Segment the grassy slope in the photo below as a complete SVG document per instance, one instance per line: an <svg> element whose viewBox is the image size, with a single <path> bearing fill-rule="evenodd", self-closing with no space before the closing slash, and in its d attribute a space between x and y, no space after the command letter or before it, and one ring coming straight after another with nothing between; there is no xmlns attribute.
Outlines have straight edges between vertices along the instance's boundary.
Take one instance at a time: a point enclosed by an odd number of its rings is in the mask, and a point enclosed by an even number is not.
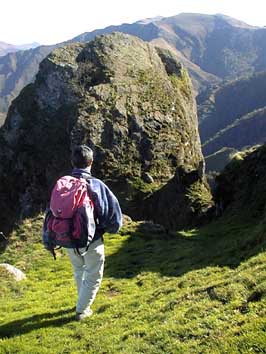
<svg viewBox="0 0 266 354"><path fill-rule="evenodd" d="M180 232L170 237L155 234L151 236L140 224L128 224L119 235L107 235L105 239L107 256L104 281L93 306L94 316L81 323L74 322L74 307L76 294L70 265L64 251L60 252L56 262L43 248L39 241L42 217L31 220L27 220L12 235L12 242L7 251L0 257L0 262L9 262L26 271L27 280L14 284L5 274L1 274L1 296L0 353L54 353L135 353L266 353L266 255L263 251L266 244L264 235L265 225L246 220L220 219L206 227L185 232Z"/></svg>

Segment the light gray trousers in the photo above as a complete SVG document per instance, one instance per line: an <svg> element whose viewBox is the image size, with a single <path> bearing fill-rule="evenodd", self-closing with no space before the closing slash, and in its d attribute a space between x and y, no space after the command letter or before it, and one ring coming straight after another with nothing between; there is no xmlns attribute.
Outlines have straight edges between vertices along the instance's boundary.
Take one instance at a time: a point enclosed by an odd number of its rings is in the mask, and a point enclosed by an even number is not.
<svg viewBox="0 0 266 354"><path fill-rule="evenodd" d="M105 258L104 251L104 242L100 239L91 243L87 251L83 248L79 249L80 255L78 253L75 249L67 249L69 257L73 267L74 273L74 277L76 282L78 293L78 298L76 308L76 313L82 313L91 306L95 298L101 283L103 277L104 263Z"/></svg>

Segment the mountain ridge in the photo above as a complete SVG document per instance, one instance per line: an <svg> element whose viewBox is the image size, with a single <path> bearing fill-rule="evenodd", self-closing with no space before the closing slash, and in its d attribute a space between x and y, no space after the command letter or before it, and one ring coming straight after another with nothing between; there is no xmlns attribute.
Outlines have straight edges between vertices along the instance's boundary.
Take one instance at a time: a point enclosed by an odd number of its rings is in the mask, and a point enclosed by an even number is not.
<svg viewBox="0 0 266 354"><path fill-rule="evenodd" d="M199 91L210 84L209 78L212 85L216 80L217 84L221 79L236 77L248 72L253 72L266 69L266 65L263 59L266 51L266 28L261 28L247 27L243 28L239 24L238 27L232 25L233 19L217 15L191 14L182 14L170 17L163 17L162 19L150 20L146 23L140 21L130 24L126 24L118 26L110 26L90 32L86 32L56 46L60 46L73 41L87 41L92 39L99 34L110 33L114 30L135 35L142 39L150 41L162 38L178 53L182 53L184 59L184 66L192 62L190 73L194 81L199 83L195 87ZM31 82L37 71L37 66L42 59L48 54L44 47L39 47L32 57L28 73L24 75L19 69L18 72L8 69L8 58L0 57L0 67L7 69L1 71L0 92L0 112L5 113L10 102L18 93L25 84ZM8 92L2 90L6 86L5 81L6 79L20 82L14 89L10 88ZM255 51L256 55L250 55L250 50ZM15 62L19 62L14 55ZM197 67L201 69L197 73ZM50 50L56 47L51 46Z"/></svg>
<svg viewBox="0 0 266 354"><path fill-rule="evenodd" d="M9 53L10 53L22 50L26 50L38 47L40 44L36 42L29 43L25 44L17 45L12 44L1 41L0 42L0 56L3 56Z"/></svg>
<svg viewBox="0 0 266 354"><path fill-rule="evenodd" d="M204 154L209 155L224 147L230 147L240 149L252 145L261 144L266 141L266 131L264 127L266 101L265 94L266 84L265 86L266 72L261 72L223 84L212 92L204 99L198 103L200 120L199 125L201 138Z"/></svg>

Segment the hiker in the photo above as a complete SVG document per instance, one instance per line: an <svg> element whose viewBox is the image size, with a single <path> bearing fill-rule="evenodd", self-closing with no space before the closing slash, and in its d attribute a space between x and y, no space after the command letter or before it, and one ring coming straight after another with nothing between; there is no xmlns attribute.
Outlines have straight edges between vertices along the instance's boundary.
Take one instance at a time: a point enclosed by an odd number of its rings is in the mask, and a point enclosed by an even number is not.
<svg viewBox="0 0 266 354"><path fill-rule="evenodd" d="M79 253L75 248L67 249L73 268L78 291L78 299L76 307L76 316L77 320L82 320L92 314L91 306L94 300L102 280L104 267L104 258L105 260L104 249L103 234L106 232L113 233L117 233L122 224L122 216L120 207L117 199L107 186L100 180L95 178L91 178L91 168L93 160L93 153L91 149L83 144L74 148L71 160L73 168L72 176L85 178L89 182L91 194L90 196L94 205L94 212L96 224L96 230L92 241L88 249L79 249Z"/></svg>

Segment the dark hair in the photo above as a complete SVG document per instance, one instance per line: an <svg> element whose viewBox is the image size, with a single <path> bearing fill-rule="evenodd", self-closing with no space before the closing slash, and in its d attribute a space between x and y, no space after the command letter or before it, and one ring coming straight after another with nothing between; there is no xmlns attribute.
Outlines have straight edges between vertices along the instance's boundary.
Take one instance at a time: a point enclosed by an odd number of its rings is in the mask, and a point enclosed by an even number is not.
<svg viewBox="0 0 266 354"><path fill-rule="evenodd" d="M91 165L91 164L93 160L93 152L88 146L84 145L78 145L80 146L75 146L72 151L71 160L73 167L80 168L85 168Z"/></svg>

